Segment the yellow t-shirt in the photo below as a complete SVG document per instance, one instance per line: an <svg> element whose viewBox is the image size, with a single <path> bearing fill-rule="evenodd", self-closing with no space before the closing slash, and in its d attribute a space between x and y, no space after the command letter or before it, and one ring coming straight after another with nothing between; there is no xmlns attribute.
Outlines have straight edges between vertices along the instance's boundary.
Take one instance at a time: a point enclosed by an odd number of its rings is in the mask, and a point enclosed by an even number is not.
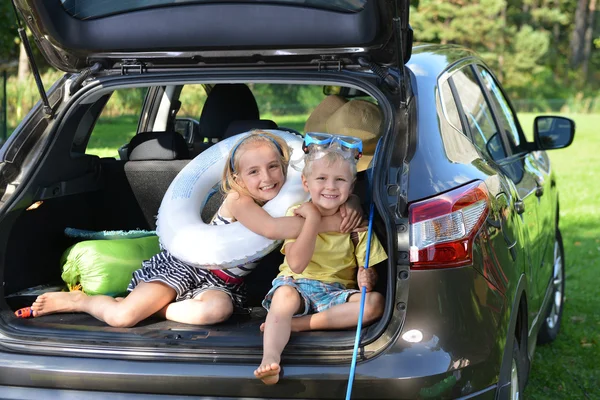
<svg viewBox="0 0 600 400"><path fill-rule="evenodd" d="M359 240L355 248L349 233L329 232L317 235L314 254L305 270L300 274L294 273L290 268L285 257L278 276L289 276L295 279L311 279L329 283L340 283L347 288L356 288L357 260L360 266L364 266L366 252L367 232L358 232ZM385 250L374 233L371 240L369 267L387 259ZM286 244L294 242L296 239L286 239L280 252L285 255L285 248ZM286 216L292 216L297 205L288 209Z"/></svg>

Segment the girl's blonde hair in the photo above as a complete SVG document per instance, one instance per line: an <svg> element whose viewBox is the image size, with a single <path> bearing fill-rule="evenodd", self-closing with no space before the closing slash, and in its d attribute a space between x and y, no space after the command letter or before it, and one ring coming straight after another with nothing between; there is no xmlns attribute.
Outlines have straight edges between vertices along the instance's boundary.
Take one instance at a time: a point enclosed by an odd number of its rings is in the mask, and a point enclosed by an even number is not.
<svg viewBox="0 0 600 400"><path fill-rule="evenodd" d="M289 147L284 139L278 136L268 132L260 130L252 130L249 134L238 141L232 148L230 152L223 172L221 189L225 195L233 191L237 192L243 195L251 196L247 189L243 188L236 180L237 172L239 168L240 150L249 145L263 144L271 147L279 155L279 159L284 176L287 176L287 170L290 158L291 152Z"/></svg>

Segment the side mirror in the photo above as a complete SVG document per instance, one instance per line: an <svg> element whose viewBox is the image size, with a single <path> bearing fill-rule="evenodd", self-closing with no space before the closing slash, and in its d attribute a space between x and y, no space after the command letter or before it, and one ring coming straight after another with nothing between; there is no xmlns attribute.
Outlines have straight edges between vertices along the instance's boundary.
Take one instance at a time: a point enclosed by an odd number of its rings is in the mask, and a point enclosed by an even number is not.
<svg viewBox="0 0 600 400"><path fill-rule="evenodd" d="M547 150L564 148L570 145L574 139L575 129L575 122L569 118L554 116L537 116L534 121L534 140L537 149L543 150Z"/></svg>
<svg viewBox="0 0 600 400"><path fill-rule="evenodd" d="M190 147L194 142L194 137L199 134L199 122L192 118L176 118L175 123L174 130L183 136L187 143Z"/></svg>

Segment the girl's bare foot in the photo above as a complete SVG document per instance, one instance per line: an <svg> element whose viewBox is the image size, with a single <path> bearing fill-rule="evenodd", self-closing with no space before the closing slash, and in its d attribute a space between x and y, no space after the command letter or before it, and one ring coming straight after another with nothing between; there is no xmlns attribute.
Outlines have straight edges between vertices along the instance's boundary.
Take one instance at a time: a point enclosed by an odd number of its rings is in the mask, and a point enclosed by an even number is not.
<svg viewBox="0 0 600 400"><path fill-rule="evenodd" d="M279 364L275 362L266 362L262 361L264 362L254 371L254 375L259 379L260 379L267 385L271 385L275 384L279 381L281 368Z"/></svg>
<svg viewBox="0 0 600 400"><path fill-rule="evenodd" d="M81 311L79 308L79 304L86 295L80 291L74 291L70 292L55 292L45 293L37 297L31 307L35 317L41 316L54 313L67 312Z"/></svg>

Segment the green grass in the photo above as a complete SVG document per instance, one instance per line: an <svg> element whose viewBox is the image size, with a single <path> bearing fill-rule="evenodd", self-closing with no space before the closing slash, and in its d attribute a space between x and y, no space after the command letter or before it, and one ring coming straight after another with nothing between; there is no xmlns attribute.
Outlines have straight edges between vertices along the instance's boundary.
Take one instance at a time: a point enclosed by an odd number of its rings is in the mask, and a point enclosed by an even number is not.
<svg viewBox="0 0 600 400"><path fill-rule="evenodd" d="M557 176L560 200L560 227L564 242L566 266L566 297L560 333L556 341L550 345L538 346L534 358L528 386L525 391L525 398L530 399L600 399L600 311L600 186L597 178L600 171L600 136L597 131L600 126L600 115L564 115L576 121L576 133L574 143L566 149L548 151ZM518 115L525 129L531 130L533 115Z"/></svg>
<svg viewBox="0 0 600 400"><path fill-rule="evenodd" d="M566 298L561 330L558 339L551 345L537 346L528 386L525 392L526 399L600 399L600 327L600 236L600 185L597 177L600 170L600 134L595 133L600 125L600 115L564 115L575 120L577 125L575 140L571 146L565 149L549 151L553 169L557 173L560 196L560 225L564 241L566 265ZM130 140L136 130L137 118L128 116L98 121L88 152L104 156L116 156L118 147ZM306 116L264 116L276 121L279 125L302 131ZM534 114L520 114L519 118L526 131L531 133Z"/></svg>

